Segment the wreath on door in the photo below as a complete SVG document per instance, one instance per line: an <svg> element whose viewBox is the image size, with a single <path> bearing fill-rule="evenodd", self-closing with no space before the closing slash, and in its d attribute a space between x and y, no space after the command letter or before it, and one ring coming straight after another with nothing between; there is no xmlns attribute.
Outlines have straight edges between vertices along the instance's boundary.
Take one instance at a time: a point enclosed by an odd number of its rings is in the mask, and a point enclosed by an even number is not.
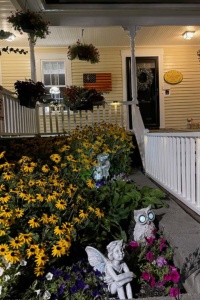
<svg viewBox="0 0 200 300"><path fill-rule="evenodd" d="M152 84L153 80L154 76L153 78L153 74L151 70L152 69L149 69L137 67L137 86L138 90L144 91Z"/></svg>

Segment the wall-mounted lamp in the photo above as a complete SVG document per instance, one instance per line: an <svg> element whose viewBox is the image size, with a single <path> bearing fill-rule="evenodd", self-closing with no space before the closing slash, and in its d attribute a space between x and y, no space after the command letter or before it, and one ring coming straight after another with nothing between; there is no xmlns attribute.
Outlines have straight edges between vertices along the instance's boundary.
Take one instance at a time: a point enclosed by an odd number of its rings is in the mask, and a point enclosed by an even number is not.
<svg viewBox="0 0 200 300"><path fill-rule="evenodd" d="M195 32L196 31L185 31L182 35L184 39L190 39L194 36Z"/></svg>
<svg viewBox="0 0 200 300"><path fill-rule="evenodd" d="M49 91L51 95L52 94L60 94L60 89L58 87L54 86L52 87L51 87Z"/></svg>
<svg viewBox="0 0 200 300"><path fill-rule="evenodd" d="M6 40L10 42L14 41L14 40L16 36L13 34L11 34Z"/></svg>

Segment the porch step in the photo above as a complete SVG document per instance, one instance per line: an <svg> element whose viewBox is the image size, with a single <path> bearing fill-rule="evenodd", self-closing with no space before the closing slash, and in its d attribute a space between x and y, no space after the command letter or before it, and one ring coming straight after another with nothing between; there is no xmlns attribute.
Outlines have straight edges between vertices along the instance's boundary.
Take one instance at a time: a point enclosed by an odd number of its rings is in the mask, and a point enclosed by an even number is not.
<svg viewBox="0 0 200 300"><path fill-rule="evenodd" d="M174 254L175 252L174 260L175 266L181 270L187 258L188 260L187 267L192 269L192 273L185 281L183 285L188 294L182 296L181 300L200 300L200 241L200 223L196 220L187 212L169 195L165 200L169 206L169 208L163 208L155 210L156 218L159 222L159 228L163 233L166 239L173 248L174 246ZM129 177L141 186L149 186L155 188L159 187L153 182L139 170L134 170L132 175ZM168 298L155 298L156 300L161 299L166 299ZM193 293L196 293L194 297L192 298ZM148 299L154 300L154 298L150 298Z"/></svg>

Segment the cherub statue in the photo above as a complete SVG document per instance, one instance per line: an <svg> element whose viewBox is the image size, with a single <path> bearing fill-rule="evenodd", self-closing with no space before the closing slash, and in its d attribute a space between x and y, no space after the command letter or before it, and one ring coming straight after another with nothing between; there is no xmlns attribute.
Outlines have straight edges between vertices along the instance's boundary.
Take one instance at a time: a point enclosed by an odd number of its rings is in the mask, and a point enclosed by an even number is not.
<svg viewBox="0 0 200 300"><path fill-rule="evenodd" d="M130 282L133 280L133 272L130 271L127 265L123 260L124 256L124 245L122 240L117 240L110 243L107 247L108 255L107 259L101 252L94 248L89 246L85 249L88 255L88 259L91 266L96 270L100 271L101 273L105 273L104 280L107 283L109 292L113 295L117 293L120 300L121 299L131 299L133 298L131 286Z"/></svg>
<svg viewBox="0 0 200 300"><path fill-rule="evenodd" d="M95 181L99 181L103 179L104 177L107 181L108 175L109 177L109 173L110 163L108 158L109 156L109 154L103 153L101 155L100 153L97 157L98 166L96 167L95 168L94 174L93 176Z"/></svg>
<svg viewBox="0 0 200 300"><path fill-rule="evenodd" d="M155 226L153 222L155 218L155 214L154 213L151 209L151 205L148 206L148 207L140 209L141 210L134 210L134 219L136 223L135 226L133 234L134 241L136 241L145 242L145 238L155 237Z"/></svg>

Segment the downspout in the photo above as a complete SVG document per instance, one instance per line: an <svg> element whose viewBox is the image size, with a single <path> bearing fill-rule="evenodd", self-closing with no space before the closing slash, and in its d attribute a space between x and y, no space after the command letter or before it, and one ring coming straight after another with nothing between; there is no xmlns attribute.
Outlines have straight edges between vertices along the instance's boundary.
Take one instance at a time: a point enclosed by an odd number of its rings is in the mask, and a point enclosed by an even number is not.
<svg viewBox="0 0 200 300"><path fill-rule="evenodd" d="M144 170L145 168L145 148L144 139L145 133L149 131L145 129L144 125L138 105L137 92L137 71L136 67L135 46L135 39L137 32L137 31L142 27L138 26L133 25L135 26L130 26L127 28L129 37L130 37L131 57L131 76L132 96L132 103L133 101L132 110L132 120L133 128L136 138L141 158L143 166Z"/></svg>

